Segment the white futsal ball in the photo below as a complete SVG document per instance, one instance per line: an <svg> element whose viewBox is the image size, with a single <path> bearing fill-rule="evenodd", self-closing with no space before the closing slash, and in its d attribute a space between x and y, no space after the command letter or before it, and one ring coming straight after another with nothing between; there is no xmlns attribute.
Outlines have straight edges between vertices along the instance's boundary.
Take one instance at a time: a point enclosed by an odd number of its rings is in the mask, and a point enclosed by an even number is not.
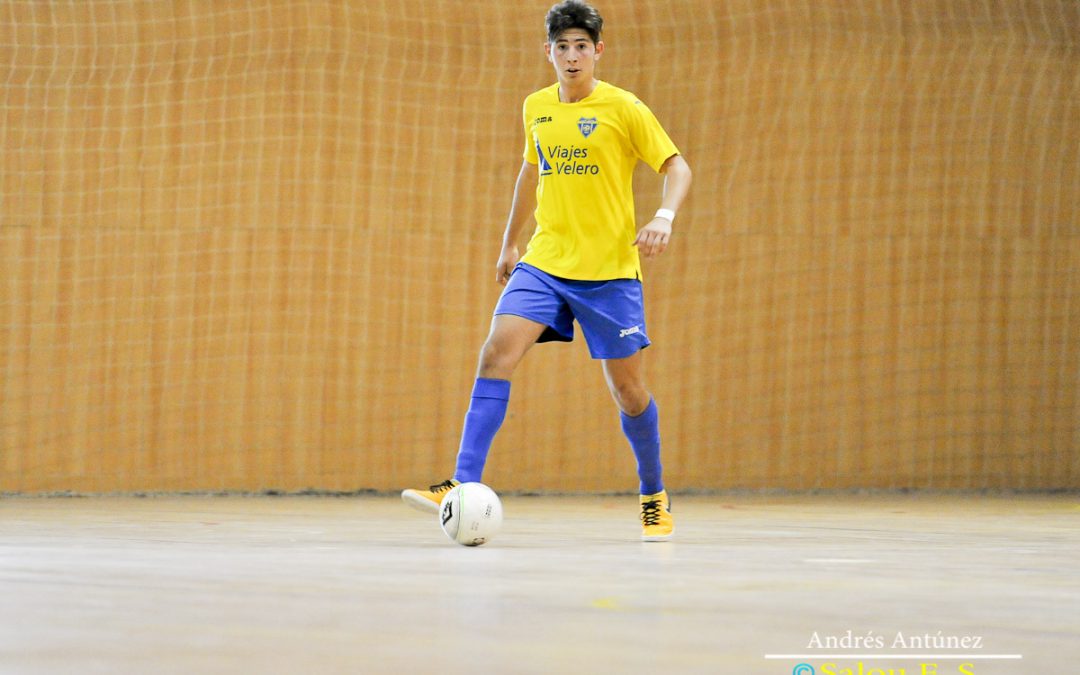
<svg viewBox="0 0 1080 675"><path fill-rule="evenodd" d="M441 499L440 514L441 527L450 539L463 546L478 546L490 541L499 531L502 521L502 507L500 499L492 489L481 483L468 481L453 488Z"/></svg>

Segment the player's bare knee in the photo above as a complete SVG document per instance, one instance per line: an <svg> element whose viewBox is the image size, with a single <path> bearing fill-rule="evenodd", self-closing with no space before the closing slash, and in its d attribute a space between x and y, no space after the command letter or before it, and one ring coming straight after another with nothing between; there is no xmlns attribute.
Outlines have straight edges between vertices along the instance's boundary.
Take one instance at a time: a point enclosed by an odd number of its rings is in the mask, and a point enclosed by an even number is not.
<svg viewBox="0 0 1080 675"><path fill-rule="evenodd" d="M631 416L637 416L644 412L650 402L650 395L641 383L633 381L625 382L612 382L610 388L614 399L621 412Z"/></svg>
<svg viewBox="0 0 1080 675"><path fill-rule="evenodd" d="M503 341L497 339L489 338L483 346L480 356L478 370L478 377L508 379L514 369L519 358Z"/></svg>

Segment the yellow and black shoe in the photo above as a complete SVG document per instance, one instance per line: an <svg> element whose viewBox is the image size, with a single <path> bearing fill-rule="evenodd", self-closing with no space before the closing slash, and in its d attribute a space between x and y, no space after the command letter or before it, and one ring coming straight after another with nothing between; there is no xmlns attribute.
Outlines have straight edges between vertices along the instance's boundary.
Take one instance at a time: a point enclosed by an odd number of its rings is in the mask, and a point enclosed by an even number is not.
<svg viewBox="0 0 1080 675"><path fill-rule="evenodd" d="M673 519L670 509L670 500L665 490L653 495L640 495L642 531L642 540L647 542L666 541L670 539L673 533Z"/></svg>
<svg viewBox="0 0 1080 675"><path fill-rule="evenodd" d="M457 480L449 479L441 483L429 486L428 490L416 489L406 489L402 491L401 496L404 502L413 508L426 512L435 513L439 511L441 501L447 492L459 484Z"/></svg>

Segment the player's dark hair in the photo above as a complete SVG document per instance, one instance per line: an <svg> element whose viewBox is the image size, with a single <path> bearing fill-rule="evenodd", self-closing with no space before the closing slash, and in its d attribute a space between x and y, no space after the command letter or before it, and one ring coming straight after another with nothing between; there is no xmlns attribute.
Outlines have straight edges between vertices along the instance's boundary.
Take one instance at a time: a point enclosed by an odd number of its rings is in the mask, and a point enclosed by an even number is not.
<svg viewBox="0 0 1080 675"><path fill-rule="evenodd" d="M552 6L546 17L546 24L549 43L554 43L563 32L570 29L579 29L584 30L595 44L600 40L603 24L603 20L598 11L593 7L582 0L566 0Z"/></svg>

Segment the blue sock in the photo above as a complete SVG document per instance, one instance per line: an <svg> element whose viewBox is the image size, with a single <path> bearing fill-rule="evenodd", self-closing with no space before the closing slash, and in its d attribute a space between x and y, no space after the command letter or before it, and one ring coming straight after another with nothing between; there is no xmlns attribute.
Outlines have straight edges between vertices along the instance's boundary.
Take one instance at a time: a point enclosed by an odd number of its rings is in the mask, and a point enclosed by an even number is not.
<svg viewBox="0 0 1080 675"><path fill-rule="evenodd" d="M622 428L632 448L637 460L640 483L640 494L649 495L658 493L664 490L662 479L662 468L660 460L660 436L658 424L658 411L655 401L651 399L648 407L640 415L633 417L621 413Z"/></svg>
<svg viewBox="0 0 1080 675"><path fill-rule="evenodd" d="M460 482L480 482L491 444L504 419L508 404L511 383L507 380L483 378L477 378L473 390L470 406L465 418L460 447L458 453L454 479Z"/></svg>

